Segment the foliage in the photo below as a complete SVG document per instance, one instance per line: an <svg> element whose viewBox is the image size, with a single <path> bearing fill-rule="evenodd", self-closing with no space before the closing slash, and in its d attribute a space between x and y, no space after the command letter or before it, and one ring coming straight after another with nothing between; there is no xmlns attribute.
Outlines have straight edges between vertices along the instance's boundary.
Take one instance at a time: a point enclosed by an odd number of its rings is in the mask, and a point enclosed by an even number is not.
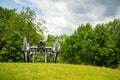
<svg viewBox="0 0 120 80"><path fill-rule="evenodd" d="M120 61L120 37L119 39L120 31L120 20L118 19L116 19L112 22L111 22L104 24L99 24L94 28L88 23L85 25L83 24L78 27L77 30L75 30L73 34L67 37L66 37L65 41L61 44L61 60L63 60L63 62L78 64L87 64L100 66L104 66L108 67L115 68L117 67Z"/></svg>
<svg viewBox="0 0 120 80"><path fill-rule="evenodd" d="M80 25L74 32L72 35L67 35L65 34L58 36L60 38L60 42L61 46L60 53L58 57L58 62L63 62L75 64L87 64L91 65L104 66L114 68L118 67L118 66L120 63L120 36L119 38L120 32L120 19L114 19L114 21L111 21L105 24L99 24L97 25L93 28L91 24L88 24L90 23ZM40 40L44 38L44 32L47 32L47 30L45 26L46 23L44 19L41 19L37 22L35 22L35 18L36 18L35 12L28 7L24 7L20 13L18 13L17 14L16 9L8 9L0 7L0 61L3 62L19 62L23 61L23 53L21 49L22 49L22 43L23 37L26 36L31 45L36 45L36 43ZM48 46L52 46L56 39L56 36L52 35L48 35L46 42L47 47ZM40 62L39 58L36 59Z"/></svg>
<svg viewBox="0 0 120 80"><path fill-rule="evenodd" d="M56 37L53 35L49 35L47 36L46 45L49 46L53 46L54 42L56 41Z"/></svg>
<svg viewBox="0 0 120 80"><path fill-rule="evenodd" d="M1 13L0 18L0 61L8 62L8 61L12 62L15 61L13 62L23 61L23 54L22 49L23 41L23 37L26 36L31 45L35 45L37 41L38 41L43 38L43 35L42 34L38 34L36 31L36 27L37 23L34 23L35 16L36 16L34 11L32 9L31 11L29 7L24 7L20 13L16 13L16 9L12 10L0 7L0 15Z"/></svg>

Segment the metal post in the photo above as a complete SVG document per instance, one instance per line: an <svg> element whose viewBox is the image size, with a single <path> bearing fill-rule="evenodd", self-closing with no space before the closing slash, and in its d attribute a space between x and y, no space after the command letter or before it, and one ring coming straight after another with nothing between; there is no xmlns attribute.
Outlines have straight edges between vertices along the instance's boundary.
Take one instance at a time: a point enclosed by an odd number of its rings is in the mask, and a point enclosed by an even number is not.
<svg viewBox="0 0 120 80"><path fill-rule="evenodd" d="M27 52L25 50L25 62L28 62L27 56Z"/></svg>
<svg viewBox="0 0 120 80"><path fill-rule="evenodd" d="M54 51L52 56L53 60L53 64L55 59L55 57L54 59L55 55L55 53Z"/></svg>
<svg viewBox="0 0 120 80"><path fill-rule="evenodd" d="M45 63L47 63L47 51L45 51Z"/></svg>
<svg viewBox="0 0 120 80"><path fill-rule="evenodd" d="M33 58L32 62L34 63L35 59L35 53L33 51L33 56L32 60Z"/></svg>

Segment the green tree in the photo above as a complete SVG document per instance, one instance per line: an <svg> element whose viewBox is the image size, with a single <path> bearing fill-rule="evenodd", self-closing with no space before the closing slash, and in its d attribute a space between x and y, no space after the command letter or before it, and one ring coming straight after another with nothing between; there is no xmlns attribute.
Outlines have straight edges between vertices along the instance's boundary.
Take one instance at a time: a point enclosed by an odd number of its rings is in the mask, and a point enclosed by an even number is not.
<svg viewBox="0 0 120 80"><path fill-rule="evenodd" d="M105 25L108 27L108 28L111 34L111 37L115 44L114 53L115 54L117 55L117 59L119 59L119 65L120 63L120 36L119 38L120 32L120 19L114 19L114 21L111 21Z"/></svg>
<svg viewBox="0 0 120 80"><path fill-rule="evenodd" d="M12 10L0 7L0 34L1 34L0 37L0 61L6 61L4 62L11 61L15 61L13 62L19 61L23 61L23 54L22 49L23 41L23 37L26 36L31 45L36 45L36 44L39 40L43 38L43 34L38 33L36 30L36 25L37 25L34 21L36 14L35 16L35 12L28 7L24 7L22 11L20 13L16 13L16 9Z"/></svg>
<svg viewBox="0 0 120 80"><path fill-rule="evenodd" d="M112 30L116 28L111 27L110 27L112 23L113 25L111 26L119 26L119 20L114 20L113 22L106 24L99 24L94 28L88 23L85 25L83 24L78 27L73 34L67 37L61 44L61 60L63 60L63 62L79 64L83 63L84 64L88 64L92 65L103 66L115 68L118 66L119 62L119 36L118 38L119 33L119 29L117 28L116 27L117 30ZM114 31L114 33L112 32Z"/></svg>

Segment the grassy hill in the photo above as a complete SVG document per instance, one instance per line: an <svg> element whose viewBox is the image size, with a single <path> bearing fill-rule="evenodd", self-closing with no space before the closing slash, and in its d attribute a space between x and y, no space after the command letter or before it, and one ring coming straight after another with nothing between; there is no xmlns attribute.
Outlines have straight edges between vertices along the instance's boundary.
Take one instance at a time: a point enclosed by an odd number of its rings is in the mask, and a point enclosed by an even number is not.
<svg viewBox="0 0 120 80"><path fill-rule="evenodd" d="M120 80L120 69L112 69L101 67L90 66L82 65L63 64L53 64L47 63L49 64L41 63L34 63L36 64L30 63L0 63L0 80Z"/></svg>

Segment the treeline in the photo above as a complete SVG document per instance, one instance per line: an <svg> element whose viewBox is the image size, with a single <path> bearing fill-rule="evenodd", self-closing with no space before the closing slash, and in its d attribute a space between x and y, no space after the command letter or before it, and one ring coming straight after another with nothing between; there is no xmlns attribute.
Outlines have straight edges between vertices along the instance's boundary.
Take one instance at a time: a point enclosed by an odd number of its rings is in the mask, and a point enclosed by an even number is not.
<svg viewBox="0 0 120 80"><path fill-rule="evenodd" d="M43 28L39 25L43 24L41 22L35 23L35 20L36 16L35 12L28 7L25 7L18 13L16 9L8 9L1 7L0 8L0 62L19 62L23 61L23 54L22 50L23 42L23 37L26 36L31 45L35 45L39 40L44 38L44 35L42 34L43 32ZM43 20L42 22L44 22Z"/></svg>
<svg viewBox="0 0 120 80"><path fill-rule="evenodd" d="M120 64L120 19L114 19L114 21L109 22L105 24L99 24L94 27L90 24L89 23L80 25L74 32L72 35L65 35L67 34L61 35L59 36L60 40L61 47L60 52L58 58L58 62L62 62L76 64L86 64L93 65L110 67L115 68ZM23 37L26 36L31 45L36 45L37 42L42 39L43 41L44 37L43 32L44 32L46 28L43 26L41 25L45 23L45 21L41 19L42 20L37 23L35 22L36 16L35 12L28 7L25 7L18 13L16 9L8 9L0 7L0 62L23 62L23 54L22 50L23 42ZM50 35L48 35L46 42L47 45L50 46L53 44L56 39L56 36Z"/></svg>
<svg viewBox="0 0 120 80"><path fill-rule="evenodd" d="M62 42L61 43L61 59L63 62L77 64L87 64L91 65L104 66L109 67L116 68L120 62L120 19L114 19L114 21L109 22L105 24L99 24L95 26L97 27L92 27L89 23L80 25L74 32L72 35L66 37L64 41Z"/></svg>

